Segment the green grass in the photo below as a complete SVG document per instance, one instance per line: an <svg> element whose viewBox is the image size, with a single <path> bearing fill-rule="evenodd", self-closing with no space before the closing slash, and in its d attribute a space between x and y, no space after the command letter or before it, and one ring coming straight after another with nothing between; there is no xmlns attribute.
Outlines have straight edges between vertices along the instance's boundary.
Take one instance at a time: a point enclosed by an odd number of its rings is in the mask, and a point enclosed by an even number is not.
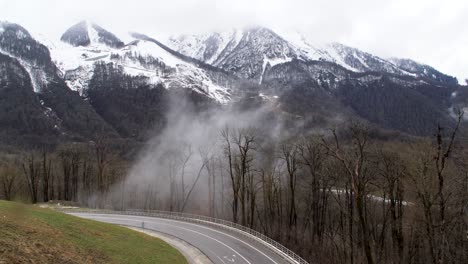
<svg viewBox="0 0 468 264"><path fill-rule="evenodd" d="M5 263L123 263L187 263L183 255L162 240L122 227L80 218L68 215L51 210L12 202L0 201L0 264Z"/></svg>

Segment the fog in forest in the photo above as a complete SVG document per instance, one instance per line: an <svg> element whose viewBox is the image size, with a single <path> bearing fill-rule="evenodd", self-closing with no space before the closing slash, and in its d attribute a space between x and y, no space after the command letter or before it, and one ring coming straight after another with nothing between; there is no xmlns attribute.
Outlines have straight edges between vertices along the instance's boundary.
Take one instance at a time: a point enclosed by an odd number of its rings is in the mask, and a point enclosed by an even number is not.
<svg viewBox="0 0 468 264"><path fill-rule="evenodd" d="M271 142L284 134L282 122L278 120L272 122L268 118L271 105L267 104L263 107L240 111L231 107L219 108L197 112L193 105L183 99L171 97L171 108L167 115L168 122L163 130L148 141L138 155L137 159L132 165L124 180L114 185L111 189L111 195L114 200L121 200L121 208L138 208L158 210L178 211L207 214L214 214L207 205L211 194L217 210L228 210L225 198L230 191L230 187L227 163L225 159L225 140L222 133L229 131L231 141L236 137L245 133L256 137L257 143Z"/></svg>

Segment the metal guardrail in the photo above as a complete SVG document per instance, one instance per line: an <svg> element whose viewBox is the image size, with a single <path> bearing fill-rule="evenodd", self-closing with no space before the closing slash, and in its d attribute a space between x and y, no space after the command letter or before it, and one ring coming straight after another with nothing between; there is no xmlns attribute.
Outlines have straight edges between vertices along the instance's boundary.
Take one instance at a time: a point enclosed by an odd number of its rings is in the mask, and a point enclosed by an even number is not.
<svg viewBox="0 0 468 264"><path fill-rule="evenodd" d="M88 213L111 214L124 215L145 216L177 220L215 226L218 228L234 231L242 235L261 242L269 248L281 255L293 263L302 264L309 264L308 262L295 253L278 242L259 232L238 224L228 221L220 219L199 215L176 212L158 211L153 210L149 211L131 210L121 211L94 209L87 209L79 208L75 209L69 208L57 208L58 211L69 213Z"/></svg>

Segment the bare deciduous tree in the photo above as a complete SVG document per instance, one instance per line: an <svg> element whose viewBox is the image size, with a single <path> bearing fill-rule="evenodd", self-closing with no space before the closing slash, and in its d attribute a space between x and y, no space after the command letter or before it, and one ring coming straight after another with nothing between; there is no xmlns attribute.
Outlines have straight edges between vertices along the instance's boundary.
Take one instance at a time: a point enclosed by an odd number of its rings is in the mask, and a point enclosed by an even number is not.
<svg viewBox="0 0 468 264"><path fill-rule="evenodd" d="M0 168L0 181L3 193L4 196L6 200L11 200L14 196L16 177L18 173L15 167L10 165L5 165Z"/></svg>
<svg viewBox="0 0 468 264"><path fill-rule="evenodd" d="M351 145L349 149L344 148L338 138L336 131L332 131L334 141L331 143L323 139L323 146L327 149L327 153L339 161L345 169L350 179L352 192L360 226L360 230L362 234L362 243L366 257L367 263L371 264L375 263L371 244L372 244L367 217L365 205L366 202L368 178L365 172L366 163L368 162L367 151L369 135L369 129L363 125L358 123L353 123L350 128L351 136Z"/></svg>
<svg viewBox="0 0 468 264"><path fill-rule="evenodd" d="M24 176L25 176L28 187L29 192L32 203L37 203L38 201L38 193L40 173L40 166L35 159L35 154L36 153L32 152L30 154L26 156L24 161L22 165Z"/></svg>

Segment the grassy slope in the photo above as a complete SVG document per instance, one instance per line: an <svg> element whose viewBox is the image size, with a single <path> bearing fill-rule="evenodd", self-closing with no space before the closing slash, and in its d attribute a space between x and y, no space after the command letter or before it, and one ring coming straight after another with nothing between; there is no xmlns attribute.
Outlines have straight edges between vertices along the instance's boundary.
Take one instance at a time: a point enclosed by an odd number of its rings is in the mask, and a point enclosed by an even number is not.
<svg viewBox="0 0 468 264"><path fill-rule="evenodd" d="M47 209L10 202L0 201L0 263L128 263L187 263L184 257L175 249L161 240L126 228L84 219L60 213Z"/></svg>

